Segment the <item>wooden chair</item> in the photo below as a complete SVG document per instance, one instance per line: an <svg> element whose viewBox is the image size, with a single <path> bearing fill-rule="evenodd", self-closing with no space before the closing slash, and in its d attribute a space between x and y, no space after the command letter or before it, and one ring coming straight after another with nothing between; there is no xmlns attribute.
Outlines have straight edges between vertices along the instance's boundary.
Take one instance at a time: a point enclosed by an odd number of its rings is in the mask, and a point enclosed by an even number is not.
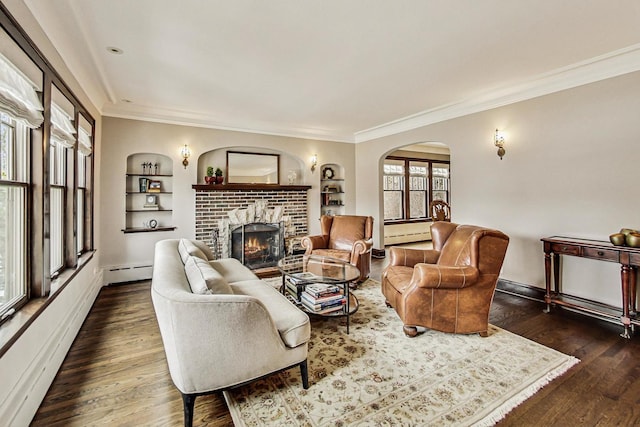
<svg viewBox="0 0 640 427"><path fill-rule="evenodd" d="M446 221L451 222L451 215L450 206L445 201L439 200L435 200L430 203L430 209L432 221Z"/></svg>

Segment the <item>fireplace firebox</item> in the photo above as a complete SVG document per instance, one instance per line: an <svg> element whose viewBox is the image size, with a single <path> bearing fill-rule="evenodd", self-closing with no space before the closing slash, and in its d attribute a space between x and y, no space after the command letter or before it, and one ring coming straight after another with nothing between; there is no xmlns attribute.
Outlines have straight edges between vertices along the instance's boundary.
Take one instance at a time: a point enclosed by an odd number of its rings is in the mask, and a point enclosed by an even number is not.
<svg viewBox="0 0 640 427"><path fill-rule="evenodd" d="M284 227L282 223L249 223L251 224L236 225L230 226L229 235L231 252L231 256L239 260L246 266L252 270L276 266L278 261L284 256Z"/></svg>

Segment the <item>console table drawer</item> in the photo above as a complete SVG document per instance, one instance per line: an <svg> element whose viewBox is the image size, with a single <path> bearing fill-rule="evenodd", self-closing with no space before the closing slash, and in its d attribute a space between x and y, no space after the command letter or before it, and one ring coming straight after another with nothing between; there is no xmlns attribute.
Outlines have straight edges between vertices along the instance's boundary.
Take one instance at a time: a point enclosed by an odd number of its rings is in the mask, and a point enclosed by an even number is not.
<svg viewBox="0 0 640 427"><path fill-rule="evenodd" d="M602 260L606 261L619 262L619 252L615 250L611 250L585 247L583 250L583 257Z"/></svg>
<svg viewBox="0 0 640 427"><path fill-rule="evenodd" d="M569 255L580 256L580 247L571 245L557 243L553 243L552 245L551 243L551 252L558 254L565 254Z"/></svg>
<svg viewBox="0 0 640 427"><path fill-rule="evenodd" d="M640 254L637 254L633 253L629 255L630 261L630 265L640 266Z"/></svg>

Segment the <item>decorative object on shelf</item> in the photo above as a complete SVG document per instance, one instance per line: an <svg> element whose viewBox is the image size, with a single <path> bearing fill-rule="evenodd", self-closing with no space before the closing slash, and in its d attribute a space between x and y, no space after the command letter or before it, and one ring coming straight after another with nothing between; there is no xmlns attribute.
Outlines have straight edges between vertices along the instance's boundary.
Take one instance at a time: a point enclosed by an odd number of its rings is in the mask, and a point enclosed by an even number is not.
<svg viewBox="0 0 640 427"><path fill-rule="evenodd" d="M624 246L626 241L626 237L625 234L621 233L615 233L609 236L609 238L611 243L616 246Z"/></svg>
<svg viewBox="0 0 640 427"><path fill-rule="evenodd" d="M496 128L494 139L494 143L497 148L498 146L497 155L500 157L501 161L506 152L504 148L505 138L505 136L503 132L501 132L497 129Z"/></svg>
<svg viewBox="0 0 640 427"><path fill-rule="evenodd" d="M141 164L142 168L142 174L145 175L147 174L146 167L147 169L147 162L144 162Z"/></svg>
<svg viewBox="0 0 640 427"><path fill-rule="evenodd" d="M318 158L317 154L315 154L311 157L310 161L311 165L311 172L314 172L317 165L318 159Z"/></svg>
<svg viewBox="0 0 640 427"><path fill-rule="evenodd" d="M207 184L213 184L215 183L214 170L212 166L208 166L207 169L206 175L204 179Z"/></svg>
<svg viewBox="0 0 640 427"><path fill-rule="evenodd" d="M288 177L288 183L291 185L295 184L296 178L297 178L297 174L295 170L289 170Z"/></svg>
<svg viewBox="0 0 640 427"><path fill-rule="evenodd" d="M188 158L190 157L191 153L189 148L187 144L186 143L182 149L181 149L180 153L183 158L182 163L185 169L188 165Z"/></svg>
<svg viewBox="0 0 640 427"><path fill-rule="evenodd" d="M149 194L147 195L146 195L144 207L146 209L152 210L156 210L159 209L158 202L158 195Z"/></svg>
<svg viewBox="0 0 640 427"><path fill-rule="evenodd" d="M154 168L154 175L158 175L158 168L159 166L157 162L153 164Z"/></svg>
<svg viewBox="0 0 640 427"><path fill-rule="evenodd" d="M613 245L618 246L640 247L640 231L634 229L626 228L622 228L619 233L615 233L609 236L609 240Z"/></svg>
<svg viewBox="0 0 640 427"><path fill-rule="evenodd" d="M216 184L221 184L224 182L224 178L222 169L218 167L215 171L215 180Z"/></svg>
<svg viewBox="0 0 640 427"><path fill-rule="evenodd" d="M147 192L161 192L161 181L154 180L150 180L149 179Z"/></svg>
<svg viewBox="0 0 640 427"><path fill-rule="evenodd" d="M640 247L640 233L634 232L630 232L632 233L627 234L625 238L625 242L627 246L636 248Z"/></svg>
<svg viewBox="0 0 640 427"><path fill-rule="evenodd" d="M149 228L153 229L157 228L158 225L158 221L155 219L151 219L149 222Z"/></svg>
<svg viewBox="0 0 640 427"><path fill-rule="evenodd" d="M323 175L323 179L332 179L335 177L335 173L332 167L324 167L322 175Z"/></svg>
<svg viewBox="0 0 640 427"><path fill-rule="evenodd" d="M148 187L149 179L144 177L140 177L142 178L139 178L139 192L143 193L147 192Z"/></svg>

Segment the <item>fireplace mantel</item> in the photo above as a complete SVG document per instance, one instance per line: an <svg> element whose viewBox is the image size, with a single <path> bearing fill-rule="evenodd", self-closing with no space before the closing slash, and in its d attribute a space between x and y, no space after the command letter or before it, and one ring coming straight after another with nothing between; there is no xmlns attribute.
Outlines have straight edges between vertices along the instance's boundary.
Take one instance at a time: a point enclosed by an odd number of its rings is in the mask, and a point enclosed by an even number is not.
<svg viewBox="0 0 640 427"><path fill-rule="evenodd" d="M248 184L196 184L192 185L192 189L199 191L277 191L299 191L308 190L312 187L309 185L289 185L267 184L254 184L250 183Z"/></svg>

